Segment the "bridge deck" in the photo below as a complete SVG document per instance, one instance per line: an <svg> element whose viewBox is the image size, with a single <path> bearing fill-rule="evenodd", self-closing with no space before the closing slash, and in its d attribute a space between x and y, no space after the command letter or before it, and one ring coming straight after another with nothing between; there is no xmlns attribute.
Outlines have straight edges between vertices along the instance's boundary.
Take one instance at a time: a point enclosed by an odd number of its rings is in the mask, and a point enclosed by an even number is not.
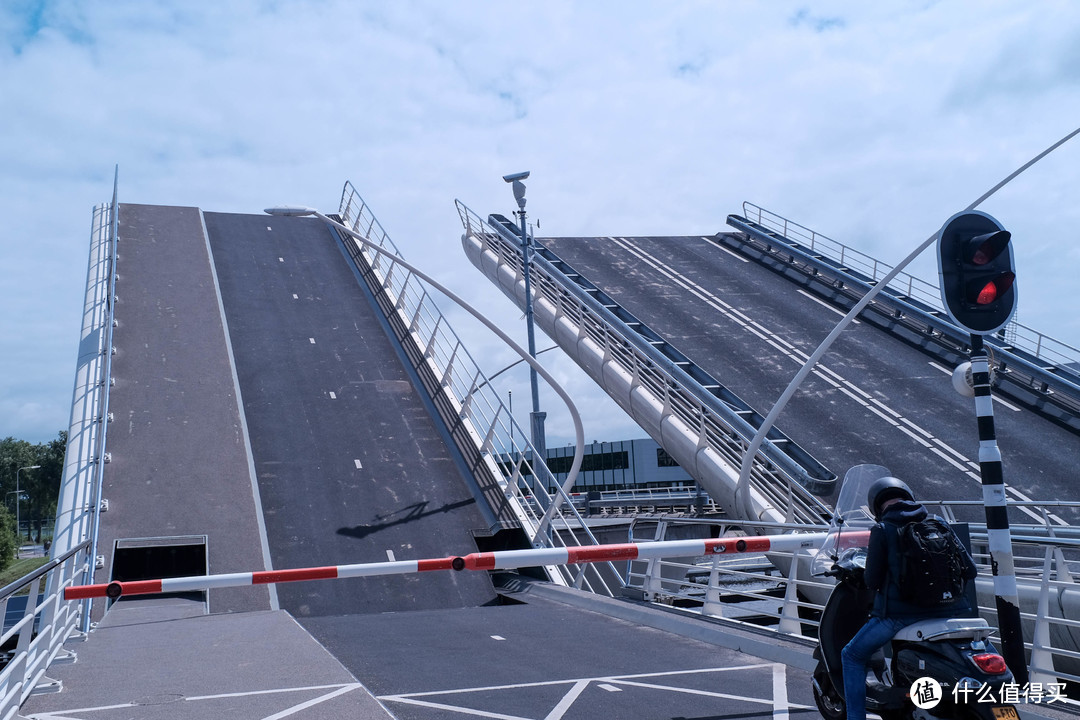
<svg viewBox="0 0 1080 720"><path fill-rule="evenodd" d="M718 236L673 237L540 238L543 244L763 414L767 412L807 357L844 314L797 285L743 256ZM865 322L848 328L777 421L783 431L840 476L854 464L870 462L883 465L911 483L924 498L980 500L977 429L972 400L959 396L951 386L949 371L919 350ZM1031 411L1007 402L995 402L997 433L1012 500L1026 498L1070 500L1075 498L1072 478L1080 457L1080 439L1077 434ZM1037 522L1038 512L1015 513L1015 522ZM1076 514L1061 510L1060 514L1075 523ZM981 509L968 519L979 520Z"/></svg>
<svg viewBox="0 0 1080 720"><path fill-rule="evenodd" d="M206 223L230 333L274 568L333 565L466 554L477 550L472 532L487 527L458 468L334 237L317 219L207 213ZM318 616L482 605L496 600L490 580L477 574L428 574L281 586L281 606L299 619Z"/></svg>
<svg viewBox="0 0 1080 720"><path fill-rule="evenodd" d="M104 476L103 497L109 501L109 512L103 512L98 553L105 556L105 567L97 572L95 582L109 582L114 540L183 535L209 535L207 550L210 573L265 570L248 454L222 316L199 209L125 204L120 206L117 272L117 301L111 413L107 448L112 457ZM263 587L252 592L223 589L210 593L210 611L225 612L271 609L269 595ZM104 604L97 603L94 618L99 618Z"/></svg>

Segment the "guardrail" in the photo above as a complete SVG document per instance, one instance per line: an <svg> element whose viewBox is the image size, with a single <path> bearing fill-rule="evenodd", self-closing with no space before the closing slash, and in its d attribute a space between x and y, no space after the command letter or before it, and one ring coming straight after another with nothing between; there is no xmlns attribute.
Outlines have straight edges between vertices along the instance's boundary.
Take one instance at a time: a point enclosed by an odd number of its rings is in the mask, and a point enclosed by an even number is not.
<svg viewBox="0 0 1080 720"><path fill-rule="evenodd" d="M692 613L770 630L806 640L809 645L816 636L820 614L833 582L809 577L804 567L811 554L803 549L801 564L793 553L773 551L734 558L702 557L666 558L626 563L626 587L647 600ZM1046 525L1012 525L1022 620L1032 682L1080 682L1080 584L1080 529ZM634 522L630 529L629 542L663 541L677 527L691 525L715 528L707 534L724 538L763 532L796 531L810 533L822 533L822 525L751 524L739 521L665 518ZM979 614L995 626L996 616L992 575L985 524L968 524L973 556L980 572L976 582ZM1033 503L1033 505L1076 507L1077 503ZM943 502L942 507L971 504Z"/></svg>
<svg viewBox="0 0 1080 720"><path fill-rule="evenodd" d="M344 187L339 212L344 224L387 250L379 253L343 237L346 247L387 317L477 484L477 489L494 513L492 530L506 526L509 513L531 539L540 531L544 514L557 499L563 500L551 521L564 526L573 523L583 528L582 536L543 531L538 536L547 547L566 547L568 543L597 544L568 495L552 479L553 493L544 481L552 476L492 386L442 314L424 283L394 260L402 256L364 201L348 181ZM599 570L589 564L576 568L560 565L547 568L553 582L580 587L605 595L616 594ZM505 470L498 460L501 456L516 458ZM619 577L612 567L608 577Z"/></svg>
<svg viewBox="0 0 1080 720"><path fill-rule="evenodd" d="M555 339L561 346L566 338L574 346L588 342L595 345L594 355L602 360L602 370L578 361L627 412L720 502L725 504L724 493L733 494L738 470L726 489L695 469L700 465L739 467L755 430L715 396L708 394L703 387L672 361L657 354L651 342L629 328L610 308L598 302L590 291L579 286L539 253L532 262L531 277L536 297L537 321L543 323L548 316L556 319ZM814 522L830 515L827 506L804 487L806 472L767 442L753 464L750 484L762 507L770 507L795 522ZM520 249L458 200L458 211L467 236L480 244L480 254L497 259L498 269L490 269L509 282L523 275ZM661 408L663 419L658 421L642 418L632 400L612 392L603 381L616 377L628 380L632 396L649 395L651 406ZM682 429L676 445L670 442L674 433L665 437L663 431L675 417ZM701 459L712 452L707 464Z"/></svg>
<svg viewBox="0 0 1080 720"><path fill-rule="evenodd" d="M0 676L0 719L12 718L30 693L59 691L59 684L45 677L46 668L54 662L74 661L75 655L61 646L76 633L90 631L90 604L64 601L62 595L66 587L92 578L101 506L101 490L104 467L109 460L106 443L111 380L118 229L118 166L111 201L93 208L85 298L63 474L57 506L50 562L0 590L0 602L6 615L9 599L25 591L29 594L22 617L0 637L0 647L14 643Z"/></svg>
<svg viewBox="0 0 1080 720"><path fill-rule="evenodd" d="M622 515L641 515L667 513L677 513L687 515L723 515L723 509L706 493L695 488L671 487L669 488L652 488L629 490L597 491L585 493L572 493L572 500L577 508L591 518Z"/></svg>
<svg viewBox="0 0 1080 720"><path fill-rule="evenodd" d="M827 259L828 269L848 273L861 282L872 284L886 276L894 267L750 202L743 202L744 219L766 231L780 236L797 252L804 254L810 261ZM1012 320L1003 330L986 339L995 351L1012 356L1042 381L1059 381L1068 383L1073 391L1080 391L1080 350ZM907 302L914 310L936 316L928 318L935 328L955 335L962 343L968 338L945 317L938 286L901 271L888 286L889 292L878 296L880 301Z"/></svg>
<svg viewBox="0 0 1080 720"><path fill-rule="evenodd" d="M63 600L63 591L79 577L86 577L92 566L88 552L90 545L89 539L20 579L0 589L0 617L5 616L11 598L25 591L28 595L25 608L20 619L0 634L0 648L12 648L0 675L0 716L6 720L14 716L21 704L33 693L58 692L61 688L59 683L44 676L47 668L55 662L74 662L75 654L63 649L63 645L76 631L80 614L78 603Z"/></svg>

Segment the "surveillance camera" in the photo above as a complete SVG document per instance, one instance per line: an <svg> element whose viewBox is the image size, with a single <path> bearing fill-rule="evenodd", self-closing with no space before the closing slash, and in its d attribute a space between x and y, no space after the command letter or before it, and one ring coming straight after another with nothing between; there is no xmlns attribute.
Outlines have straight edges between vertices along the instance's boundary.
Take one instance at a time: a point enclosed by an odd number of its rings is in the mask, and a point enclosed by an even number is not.
<svg viewBox="0 0 1080 720"><path fill-rule="evenodd" d="M523 180L529 177L530 173L529 171L522 172L510 174L503 176L504 182L511 183L515 181Z"/></svg>

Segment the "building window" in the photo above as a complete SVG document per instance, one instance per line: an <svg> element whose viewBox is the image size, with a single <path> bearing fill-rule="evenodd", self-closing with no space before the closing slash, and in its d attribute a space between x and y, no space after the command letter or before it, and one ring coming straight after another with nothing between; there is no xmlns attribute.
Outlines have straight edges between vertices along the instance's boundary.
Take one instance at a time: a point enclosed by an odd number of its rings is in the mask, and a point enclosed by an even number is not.
<svg viewBox="0 0 1080 720"><path fill-rule="evenodd" d="M678 467L678 464L671 455L662 448L657 448L657 467Z"/></svg>

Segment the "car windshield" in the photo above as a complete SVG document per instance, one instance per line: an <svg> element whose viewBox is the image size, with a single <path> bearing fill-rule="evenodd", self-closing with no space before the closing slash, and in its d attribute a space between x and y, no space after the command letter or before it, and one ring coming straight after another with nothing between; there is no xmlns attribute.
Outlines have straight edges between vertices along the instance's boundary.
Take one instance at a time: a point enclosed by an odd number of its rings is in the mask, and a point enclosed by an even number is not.
<svg viewBox="0 0 1080 720"><path fill-rule="evenodd" d="M812 561L811 570L812 575L819 576L829 569L839 556L841 551L851 548L865 548L869 540L869 530L875 523L872 513L867 506L867 494L871 484L880 478L892 475L888 469L880 465L863 464L851 468L844 476L826 539Z"/></svg>

